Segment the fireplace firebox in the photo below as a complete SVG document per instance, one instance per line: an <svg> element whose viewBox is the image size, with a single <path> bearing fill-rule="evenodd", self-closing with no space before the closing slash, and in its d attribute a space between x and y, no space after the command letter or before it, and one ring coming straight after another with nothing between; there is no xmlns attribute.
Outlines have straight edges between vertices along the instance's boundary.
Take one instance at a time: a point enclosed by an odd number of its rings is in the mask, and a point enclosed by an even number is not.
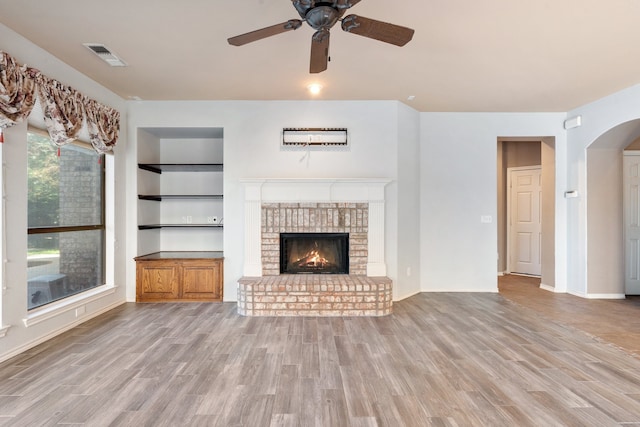
<svg viewBox="0 0 640 427"><path fill-rule="evenodd" d="M280 274L349 274L349 233L280 233Z"/></svg>

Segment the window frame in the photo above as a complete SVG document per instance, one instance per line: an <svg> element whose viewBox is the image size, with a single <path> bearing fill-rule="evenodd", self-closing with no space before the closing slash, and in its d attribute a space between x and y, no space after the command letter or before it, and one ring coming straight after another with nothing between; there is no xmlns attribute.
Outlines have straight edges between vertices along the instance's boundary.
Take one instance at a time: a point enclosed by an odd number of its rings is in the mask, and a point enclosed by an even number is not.
<svg viewBox="0 0 640 427"><path fill-rule="evenodd" d="M107 280L110 274L107 270L109 262L109 256L107 252L110 246L108 241L109 235L107 228L106 211L106 200L107 196L106 189L106 153L97 153L100 166L100 193L100 224L68 226L43 226L31 227L27 226L27 236L41 234L102 230L102 269L101 267L102 276L99 283L92 287L77 293L68 295L59 299L51 301L42 305L28 309L29 314L36 312L42 311L48 307L55 308L68 301L77 302L83 295L92 294L92 291L106 286ZM48 132L40 128L29 125L27 128L27 138L29 133L42 135L50 139ZM68 144L95 151L89 143L77 140ZM28 326L27 319L25 319L25 325Z"/></svg>

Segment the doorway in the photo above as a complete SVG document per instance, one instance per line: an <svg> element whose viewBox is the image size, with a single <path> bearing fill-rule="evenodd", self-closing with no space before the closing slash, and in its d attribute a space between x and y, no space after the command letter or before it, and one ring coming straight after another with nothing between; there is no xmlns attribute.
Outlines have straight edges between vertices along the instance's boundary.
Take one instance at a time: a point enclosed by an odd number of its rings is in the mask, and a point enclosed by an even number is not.
<svg viewBox="0 0 640 427"><path fill-rule="evenodd" d="M556 184L555 169L556 157L554 137L497 137L497 201L498 205L497 226L498 251L497 272L498 276L509 273L508 250L509 243L508 234L507 204L508 194L509 168L528 168L537 167L541 170L539 180L541 187L539 208L540 228L538 244L538 252L540 270L535 274L541 278L540 288L556 292L556 276L555 261L556 240L555 231L556 209Z"/></svg>

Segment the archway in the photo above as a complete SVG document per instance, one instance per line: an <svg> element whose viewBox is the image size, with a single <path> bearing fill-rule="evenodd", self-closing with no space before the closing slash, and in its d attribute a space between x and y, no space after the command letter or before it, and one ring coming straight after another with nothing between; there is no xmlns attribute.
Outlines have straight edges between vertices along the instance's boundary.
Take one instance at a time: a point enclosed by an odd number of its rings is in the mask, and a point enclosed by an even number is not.
<svg viewBox="0 0 640 427"><path fill-rule="evenodd" d="M622 153L625 148L640 136L640 118L616 126L595 139L586 149L586 230L586 267L586 293L589 298L624 298L624 251L623 188Z"/></svg>

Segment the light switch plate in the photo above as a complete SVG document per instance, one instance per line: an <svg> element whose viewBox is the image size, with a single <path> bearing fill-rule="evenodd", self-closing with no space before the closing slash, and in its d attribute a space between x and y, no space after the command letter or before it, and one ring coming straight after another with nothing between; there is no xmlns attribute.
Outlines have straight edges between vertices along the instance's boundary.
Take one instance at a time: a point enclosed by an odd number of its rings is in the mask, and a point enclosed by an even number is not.
<svg viewBox="0 0 640 427"><path fill-rule="evenodd" d="M487 224L492 223L492 222L493 219L491 215L482 215L480 221L481 219L481 223L485 223Z"/></svg>

